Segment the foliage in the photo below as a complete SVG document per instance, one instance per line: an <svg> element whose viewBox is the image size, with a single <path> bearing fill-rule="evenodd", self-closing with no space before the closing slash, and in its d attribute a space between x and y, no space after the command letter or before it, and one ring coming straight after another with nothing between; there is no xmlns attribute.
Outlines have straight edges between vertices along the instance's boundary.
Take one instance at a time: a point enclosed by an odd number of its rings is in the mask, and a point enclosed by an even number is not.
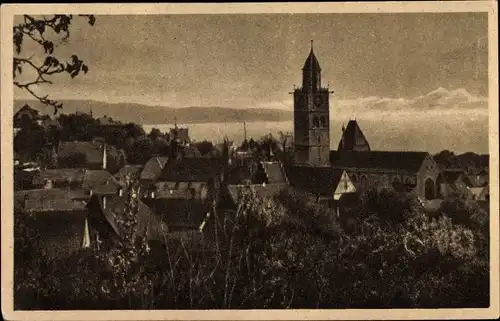
<svg viewBox="0 0 500 321"><path fill-rule="evenodd" d="M413 204L409 196L382 191L371 191L351 214L357 228L348 231L340 220L329 210L310 201L306 195L287 190L274 199L263 197L250 188L243 192L235 211L220 212L216 209L203 237L199 239L193 233L184 238L177 238L169 234L164 235L163 245L147 254L144 238L135 243L137 220L134 197L128 198L127 213L119 223L124 237L116 247L102 253L94 267L91 258L79 264L88 268L68 267L71 274L75 285L70 289L62 288L63 293L49 295L71 298L65 304L74 308L84 306L90 296L100 299L94 304L108 308L116 307L169 309L242 308L391 308L483 307L488 305L488 257L481 252L480 233L445 216L432 218ZM57 288L49 282L68 282L49 270L43 284L33 283L45 289ZM88 293L76 293L77 289L87 289ZM110 291L102 291L103 281ZM102 266L108 266L104 274Z"/></svg>
<svg viewBox="0 0 500 321"><path fill-rule="evenodd" d="M67 73L73 78L77 76L80 72L87 73L89 69L87 65L75 54L71 55L68 61L64 62L56 56L55 50L58 46L67 42L70 36L70 26L73 19L73 15L55 15L51 17L38 17L27 15L23 15L23 22L14 26L13 31L13 40L15 51L15 55L13 59L13 69L14 85L19 88L25 90L42 103L54 107L54 115L63 105L55 100L49 99L47 95L42 96L34 92L33 87L42 84L52 84L48 77L55 74ZM27 38L38 44L44 51L44 57L38 61L32 55L28 57L22 56L24 43ZM23 70L25 75L31 73L37 74L31 80L20 80ZM88 19L88 23L92 26L95 24L96 20L93 15L79 15ZM55 40L51 39L55 36Z"/></svg>

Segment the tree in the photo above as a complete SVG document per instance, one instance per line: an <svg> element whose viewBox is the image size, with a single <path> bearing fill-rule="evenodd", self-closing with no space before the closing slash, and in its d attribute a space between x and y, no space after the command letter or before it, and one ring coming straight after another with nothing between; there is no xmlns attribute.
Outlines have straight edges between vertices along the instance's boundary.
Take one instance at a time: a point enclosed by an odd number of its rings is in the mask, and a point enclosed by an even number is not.
<svg viewBox="0 0 500 321"><path fill-rule="evenodd" d="M55 50L58 46L67 42L70 36L70 26L73 19L73 15L55 15L52 17L37 17L24 14L22 22L14 26L13 31L13 39L15 54L13 61L13 82L16 87L26 91L42 103L46 105L54 107L54 115L62 108L62 104L54 100L48 98L48 95L41 95L36 93L34 89L37 85L46 84L52 84L49 76L56 74L68 73L72 79L82 72L86 74L90 68L75 54L69 56L69 61L65 62L56 57ZM39 45L44 51L44 57L41 59L36 59L31 55L22 56L23 52L23 46L26 39L33 41ZM93 15L79 15L87 18L90 25L93 26L96 20ZM35 76L28 80L22 80L21 74L27 75L34 72ZM55 39L51 38L55 35Z"/></svg>
<svg viewBox="0 0 500 321"><path fill-rule="evenodd" d="M202 156L213 154L215 149L213 144L212 143L212 142L206 140L201 142L195 143L195 146L198 151L199 151Z"/></svg>
<svg viewBox="0 0 500 321"><path fill-rule="evenodd" d="M132 296L137 295L146 294L151 285L144 272L144 262L150 251L147 238L147 230L139 230L138 226L139 218L138 212L139 204L139 184L135 181L128 180L126 189L128 193L123 215L116 216L116 222L120 233L118 241L115 246L108 248L98 253L98 258L106 267L110 273L110 279L104 279L101 288L103 294L114 297L124 297L128 299L130 308L132 304Z"/></svg>

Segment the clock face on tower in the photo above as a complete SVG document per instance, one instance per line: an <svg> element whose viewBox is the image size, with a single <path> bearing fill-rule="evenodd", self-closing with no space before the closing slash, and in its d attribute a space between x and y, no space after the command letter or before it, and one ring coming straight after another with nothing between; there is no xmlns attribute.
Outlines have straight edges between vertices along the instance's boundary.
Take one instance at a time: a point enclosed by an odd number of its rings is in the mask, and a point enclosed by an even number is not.
<svg viewBox="0 0 500 321"><path fill-rule="evenodd" d="M314 99L314 103L315 107L320 107L322 104L322 100L320 96L316 96Z"/></svg>

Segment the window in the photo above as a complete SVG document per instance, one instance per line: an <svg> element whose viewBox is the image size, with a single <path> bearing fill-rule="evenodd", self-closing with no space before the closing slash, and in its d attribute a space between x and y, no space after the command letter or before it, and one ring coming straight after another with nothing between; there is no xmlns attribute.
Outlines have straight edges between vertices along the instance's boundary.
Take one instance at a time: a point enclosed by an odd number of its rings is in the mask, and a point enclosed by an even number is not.
<svg viewBox="0 0 500 321"><path fill-rule="evenodd" d="M313 128L318 128L319 126L319 120L317 116L314 116L313 119Z"/></svg>

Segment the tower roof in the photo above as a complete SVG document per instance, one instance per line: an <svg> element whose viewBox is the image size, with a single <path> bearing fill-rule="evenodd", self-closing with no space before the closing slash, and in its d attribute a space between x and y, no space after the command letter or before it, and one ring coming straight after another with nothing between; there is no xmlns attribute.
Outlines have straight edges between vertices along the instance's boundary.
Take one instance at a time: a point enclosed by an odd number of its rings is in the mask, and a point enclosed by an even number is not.
<svg viewBox="0 0 500 321"><path fill-rule="evenodd" d="M303 69L315 69L319 70L321 69L318 61L314 53L313 48L313 41L311 41L311 48L310 53L306 60L305 60Z"/></svg>
<svg viewBox="0 0 500 321"><path fill-rule="evenodd" d="M368 143L356 120L350 120L347 126L343 131L341 139L338 147L338 151L371 151Z"/></svg>

